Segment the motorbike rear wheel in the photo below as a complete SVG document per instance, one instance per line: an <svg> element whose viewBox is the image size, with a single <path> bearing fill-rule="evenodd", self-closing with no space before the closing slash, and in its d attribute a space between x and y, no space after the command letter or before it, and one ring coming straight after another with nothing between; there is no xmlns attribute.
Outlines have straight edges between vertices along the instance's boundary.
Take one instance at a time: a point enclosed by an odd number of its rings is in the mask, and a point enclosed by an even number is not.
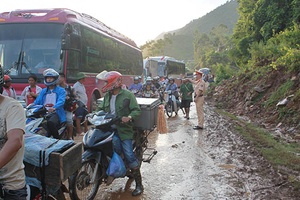
<svg viewBox="0 0 300 200"><path fill-rule="evenodd" d="M166 105L165 104L165 109L166 113L169 118L172 117L174 108L173 102L172 101L168 101Z"/></svg>
<svg viewBox="0 0 300 200"><path fill-rule="evenodd" d="M96 164L94 161L90 160L89 161L85 161L82 163L82 167L74 174L70 177L69 182L70 198L73 200L90 200L94 199L96 195L100 185L102 181L102 176L99 172L103 171L99 168L97 172L95 172ZM95 173L96 173L95 181L93 183L91 182L92 178Z"/></svg>

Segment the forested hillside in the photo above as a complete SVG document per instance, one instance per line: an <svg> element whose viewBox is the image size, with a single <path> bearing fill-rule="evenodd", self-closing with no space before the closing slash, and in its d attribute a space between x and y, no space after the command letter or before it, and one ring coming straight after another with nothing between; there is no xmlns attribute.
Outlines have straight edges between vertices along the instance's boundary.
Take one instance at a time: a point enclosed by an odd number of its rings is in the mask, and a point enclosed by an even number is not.
<svg viewBox="0 0 300 200"><path fill-rule="evenodd" d="M198 19L193 20L185 26L181 28L167 33L163 33L154 40L149 42L141 47L144 57L162 55L167 55L175 58L181 60L187 61L194 60L194 41L196 33L209 33L213 28L221 25L225 27L229 30L229 34L233 32L233 28L238 19L237 8L238 4L236 0L231 0L215 9L213 11Z"/></svg>

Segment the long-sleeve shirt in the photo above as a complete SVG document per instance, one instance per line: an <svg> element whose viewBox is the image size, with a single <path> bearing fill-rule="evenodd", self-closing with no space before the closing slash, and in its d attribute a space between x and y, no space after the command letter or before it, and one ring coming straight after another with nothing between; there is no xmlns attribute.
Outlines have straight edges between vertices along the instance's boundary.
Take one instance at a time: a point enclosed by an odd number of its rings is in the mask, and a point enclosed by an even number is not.
<svg viewBox="0 0 300 200"><path fill-rule="evenodd" d="M53 106L56 110L56 112L58 116L61 123L66 122L66 116L64 108L64 105L66 97L66 93L65 89L59 86L57 86L51 91L48 87L43 89L42 90L39 95L34 102L35 105L45 105L46 98L47 94L55 93L56 95L56 102Z"/></svg>

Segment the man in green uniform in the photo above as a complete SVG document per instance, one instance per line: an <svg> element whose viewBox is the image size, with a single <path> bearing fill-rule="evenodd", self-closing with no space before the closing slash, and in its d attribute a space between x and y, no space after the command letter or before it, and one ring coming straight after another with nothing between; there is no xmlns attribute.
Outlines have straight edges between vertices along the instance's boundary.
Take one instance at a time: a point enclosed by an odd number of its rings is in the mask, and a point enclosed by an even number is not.
<svg viewBox="0 0 300 200"><path fill-rule="evenodd" d="M193 99L192 95L194 91L193 86L190 81L186 78L183 79L183 85L182 83L180 87L181 99L181 108L184 108L184 110L186 114L185 118L188 120L189 120L190 106L190 105L193 100Z"/></svg>

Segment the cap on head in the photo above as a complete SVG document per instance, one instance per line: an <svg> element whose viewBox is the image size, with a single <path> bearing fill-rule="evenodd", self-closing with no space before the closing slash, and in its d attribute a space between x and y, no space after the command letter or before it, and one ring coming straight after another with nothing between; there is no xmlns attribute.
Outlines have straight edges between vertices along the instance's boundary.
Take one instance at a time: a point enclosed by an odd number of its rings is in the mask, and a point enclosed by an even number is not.
<svg viewBox="0 0 300 200"><path fill-rule="evenodd" d="M201 70L197 70L196 72L195 70L195 75L203 75L203 72Z"/></svg>
<svg viewBox="0 0 300 200"><path fill-rule="evenodd" d="M87 77L86 76L83 72L78 72L77 74L77 78L76 76L77 80L80 80Z"/></svg>
<svg viewBox="0 0 300 200"><path fill-rule="evenodd" d="M4 75L4 82L8 82L12 81L11 77L8 75Z"/></svg>

